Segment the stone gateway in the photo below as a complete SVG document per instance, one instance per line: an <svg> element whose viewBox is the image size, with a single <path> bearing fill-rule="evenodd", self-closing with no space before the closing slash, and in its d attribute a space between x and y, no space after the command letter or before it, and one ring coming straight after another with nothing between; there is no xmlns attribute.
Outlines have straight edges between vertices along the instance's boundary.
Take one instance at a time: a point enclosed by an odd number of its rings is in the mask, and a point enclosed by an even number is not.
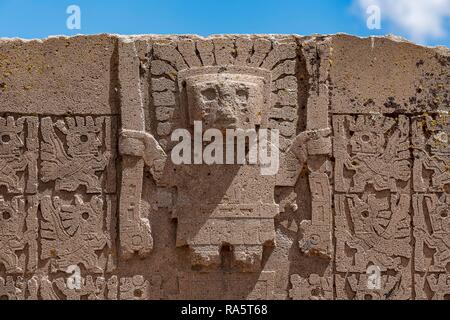
<svg viewBox="0 0 450 320"><path fill-rule="evenodd" d="M317 300L321 299L450 300L450 49L422 47L395 37L361 38L341 34L328 36L267 35L167 36L120 36L112 35L57 37L41 40L0 39L0 299L21 300L71 300L246 299ZM215 310L188 305L186 314L213 316ZM227 131L252 132L242 139L227 139ZM263 174L267 162L256 161L263 155L272 164L270 174ZM173 153L188 161L173 161Z"/></svg>

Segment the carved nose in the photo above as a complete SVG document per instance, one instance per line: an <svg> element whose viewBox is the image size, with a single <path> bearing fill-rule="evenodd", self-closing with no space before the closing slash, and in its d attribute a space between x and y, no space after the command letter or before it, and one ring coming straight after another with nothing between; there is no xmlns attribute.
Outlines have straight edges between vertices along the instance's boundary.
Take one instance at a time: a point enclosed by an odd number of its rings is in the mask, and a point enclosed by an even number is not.
<svg viewBox="0 0 450 320"><path fill-rule="evenodd" d="M218 110L218 114L219 118L224 119L230 119L230 120L234 119L232 108L230 107L228 103L224 102L226 103L221 103L221 104Z"/></svg>

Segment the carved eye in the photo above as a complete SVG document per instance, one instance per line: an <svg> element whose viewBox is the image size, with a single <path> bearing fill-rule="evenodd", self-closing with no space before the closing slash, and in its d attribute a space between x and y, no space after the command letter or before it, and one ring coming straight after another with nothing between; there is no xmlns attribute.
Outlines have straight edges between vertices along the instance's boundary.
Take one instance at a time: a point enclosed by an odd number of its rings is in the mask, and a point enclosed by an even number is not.
<svg viewBox="0 0 450 320"><path fill-rule="evenodd" d="M315 288L311 291L311 295L314 297L318 297L322 294L321 293L320 289L316 288Z"/></svg>
<svg viewBox="0 0 450 320"><path fill-rule="evenodd" d="M84 143L88 142L89 138L87 135L84 134L80 136L80 140L83 144Z"/></svg>
<svg viewBox="0 0 450 320"><path fill-rule="evenodd" d="M87 221L88 220L90 216L88 212L83 212L82 215L81 214L83 220Z"/></svg>
<svg viewBox="0 0 450 320"><path fill-rule="evenodd" d="M365 218L368 218L370 216L369 211L365 210L360 214Z"/></svg>
<svg viewBox="0 0 450 320"><path fill-rule="evenodd" d="M320 236L318 235L312 235L310 238L310 243L313 245L318 245L320 241Z"/></svg>
<svg viewBox="0 0 450 320"><path fill-rule="evenodd" d="M370 136L366 134L364 134L363 136L362 134L361 140L364 142L369 142L370 140Z"/></svg>
<svg viewBox="0 0 450 320"><path fill-rule="evenodd" d="M3 134L1 137L1 142L3 143L7 143L11 141L11 136L8 134Z"/></svg>
<svg viewBox="0 0 450 320"><path fill-rule="evenodd" d="M203 90L201 93L205 100L209 101L213 101L217 99L217 95L216 90L212 88L210 88Z"/></svg>
<svg viewBox="0 0 450 320"><path fill-rule="evenodd" d="M246 102L248 99L248 91L244 89L237 89L236 92L236 94L239 100L243 102Z"/></svg>
<svg viewBox="0 0 450 320"><path fill-rule="evenodd" d="M133 291L135 297L140 298L144 295L143 294L142 290L138 289L136 289L135 291L134 289L134 293Z"/></svg>
<svg viewBox="0 0 450 320"><path fill-rule="evenodd" d="M1 216L4 221L5 219L5 221L10 219L11 217L11 213L7 211L3 211L2 213L1 211Z"/></svg>

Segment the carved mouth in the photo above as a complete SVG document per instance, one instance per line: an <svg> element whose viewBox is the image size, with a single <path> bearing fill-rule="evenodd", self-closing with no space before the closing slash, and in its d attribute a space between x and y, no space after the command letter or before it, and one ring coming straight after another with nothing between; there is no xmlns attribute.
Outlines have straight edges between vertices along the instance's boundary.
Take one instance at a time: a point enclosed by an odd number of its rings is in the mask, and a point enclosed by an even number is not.
<svg viewBox="0 0 450 320"><path fill-rule="evenodd" d="M0 155L5 156L11 156L11 155L15 156L19 156L21 154L20 149L16 148L18 149L4 150L0 151Z"/></svg>
<svg viewBox="0 0 450 320"><path fill-rule="evenodd" d="M221 127L228 128L235 128L237 124L237 120L233 118L221 118L217 120L217 125L218 123Z"/></svg>

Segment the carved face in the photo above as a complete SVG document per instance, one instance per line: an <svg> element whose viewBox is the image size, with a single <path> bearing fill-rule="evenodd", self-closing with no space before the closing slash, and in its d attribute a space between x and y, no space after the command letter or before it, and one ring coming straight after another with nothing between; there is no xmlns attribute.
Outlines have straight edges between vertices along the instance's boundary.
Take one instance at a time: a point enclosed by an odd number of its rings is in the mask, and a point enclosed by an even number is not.
<svg viewBox="0 0 450 320"><path fill-rule="evenodd" d="M349 210L354 226L354 230L356 234L365 233L371 233L374 231L376 216L377 218L378 211L384 207L381 200L379 203L371 201L367 203L355 196L352 197L348 199ZM376 206L379 205L379 207Z"/></svg>
<svg viewBox="0 0 450 320"><path fill-rule="evenodd" d="M376 154L382 150L385 142L383 135L368 131L365 132L359 131L355 132L350 141L352 149L352 154Z"/></svg>
<svg viewBox="0 0 450 320"><path fill-rule="evenodd" d="M190 121L202 121L204 130L212 128L221 130L237 128L248 129L253 128L261 123L261 115L263 103L263 78L255 76L235 74L209 74L189 77L186 81L188 97Z"/></svg>
<svg viewBox="0 0 450 320"><path fill-rule="evenodd" d="M19 197L14 197L11 202L7 202L0 198L0 236L18 236L20 232L23 225L25 214L25 202L23 198Z"/></svg>
<svg viewBox="0 0 450 320"><path fill-rule="evenodd" d="M19 155L21 151L21 148L23 148L24 144L22 140L17 132L13 130L10 130L6 131L0 130L0 156L17 155Z"/></svg>
<svg viewBox="0 0 450 320"><path fill-rule="evenodd" d="M73 156L95 155L99 155L99 149L101 145L101 141L98 137L98 133L94 130L90 130L89 128L85 127L80 127L75 130L70 130L67 136L68 153Z"/></svg>
<svg viewBox="0 0 450 320"><path fill-rule="evenodd" d="M86 240L90 240L89 235L97 234L102 232L103 218L103 202L100 197L94 196L90 202L83 202L80 196L75 196L75 205L63 205L61 208L61 215L63 227L70 236L78 235L87 236Z"/></svg>

